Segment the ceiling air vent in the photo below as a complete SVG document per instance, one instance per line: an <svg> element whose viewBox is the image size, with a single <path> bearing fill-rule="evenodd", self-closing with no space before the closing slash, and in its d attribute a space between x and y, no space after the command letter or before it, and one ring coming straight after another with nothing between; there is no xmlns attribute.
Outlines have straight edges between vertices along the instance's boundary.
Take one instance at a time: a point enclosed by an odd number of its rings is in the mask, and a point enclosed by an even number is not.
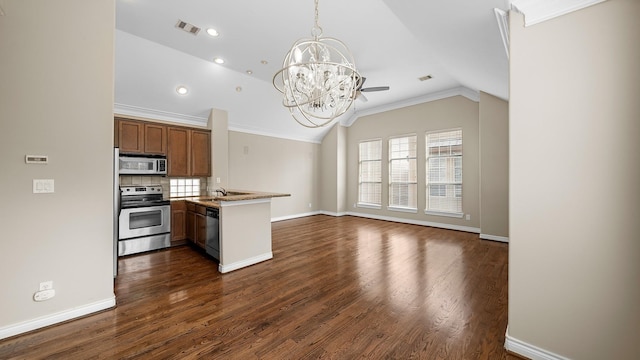
<svg viewBox="0 0 640 360"><path fill-rule="evenodd" d="M432 79L432 75L427 75L417 78L421 81L425 81L431 79Z"/></svg>
<svg viewBox="0 0 640 360"><path fill-rule="evenodd" d="M194 35L197 35L198 33L201 29L200 28L193 25L185 22L181 20L178 20L176 27Z"/></svg>

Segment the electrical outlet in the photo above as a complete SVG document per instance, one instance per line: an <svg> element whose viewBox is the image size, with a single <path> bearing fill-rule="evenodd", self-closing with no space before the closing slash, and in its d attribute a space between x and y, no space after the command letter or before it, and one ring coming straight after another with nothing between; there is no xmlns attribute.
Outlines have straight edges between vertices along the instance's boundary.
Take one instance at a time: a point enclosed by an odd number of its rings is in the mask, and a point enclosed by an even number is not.
<svg viewBox="0 0 640 360"><path fill-rule="evenodd" d="M53 282L51 281L47 281L45 282L41 282L39 285L39 291L49 290L53 289Z"/></svg>
<svg viewBox="0 0 640 360"><path fill-rule="evenodd" d="M216 177L216 183L219 184L221 183L221 178L220 177Z"/></svg>
<svg viewBox="0 0 640 360"><path fill-rule="evenodd" d="M466 219L467 221L471 220L471 215L469 214L466 215Z"/></svg>
<svg viewBox="0 0 640 360"><path fill-rule="evenodd" d="M312 207L312 203L309 203L308 206L310 209Z"/></svg>

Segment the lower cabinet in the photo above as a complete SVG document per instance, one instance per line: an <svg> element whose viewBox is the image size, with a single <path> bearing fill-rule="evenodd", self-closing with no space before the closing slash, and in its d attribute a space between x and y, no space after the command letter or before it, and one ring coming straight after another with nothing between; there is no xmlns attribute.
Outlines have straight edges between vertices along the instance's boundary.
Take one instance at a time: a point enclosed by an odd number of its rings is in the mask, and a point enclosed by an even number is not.
<svg viewBox="0 0 640 360"><path fill-rule="evenodd" d="M183 243L187 238L187 229L186 225L187 209L187 205L186 201L171 201L171 241L172 245L178 245Z"/></svg>
<svg viewBox="0 0 640 360"><path fill-rule="evenodd" d="M186 207L187 208L186 215L186 237L196 245L204 249L205 248L206 234L206 207L187 202Z"/></svg>

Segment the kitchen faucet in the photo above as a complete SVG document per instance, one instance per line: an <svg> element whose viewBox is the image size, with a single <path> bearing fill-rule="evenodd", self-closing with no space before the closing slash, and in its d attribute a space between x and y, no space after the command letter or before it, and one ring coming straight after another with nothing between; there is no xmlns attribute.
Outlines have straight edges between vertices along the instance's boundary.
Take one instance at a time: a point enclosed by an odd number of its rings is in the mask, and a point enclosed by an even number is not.
<svg viewBox="0 0 640 360"><path fill-rule="evenodd" d="M220 187L220 188L215 190L216 193L221 193L223 197L224 196L227 196L227 192L224 188Z"/></svg>

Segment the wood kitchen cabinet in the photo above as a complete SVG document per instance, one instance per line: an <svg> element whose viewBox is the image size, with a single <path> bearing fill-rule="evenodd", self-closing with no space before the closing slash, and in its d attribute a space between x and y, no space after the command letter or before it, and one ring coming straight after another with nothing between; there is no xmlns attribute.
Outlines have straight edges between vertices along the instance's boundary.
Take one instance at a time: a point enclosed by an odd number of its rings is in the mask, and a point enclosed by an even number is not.
<svg viewBox="0 0 640 360"><path fill-rule="evenodd" d="M209 131L191 130L191 176L204 177L211 176L211 134Z"/></svg>
<svg viewBox="0 0 640 360"><path fill-rule="evenodd" d="M157 155L167 155L167 127L163 125L146 122L119 118L115 119L116 134L115 145L120 148L121 153Z"/></svg>
<svg viewBox="0 0 640 360"><path fill-rule="evenodd" d="M186 223L186 235L189 240L200 248L204 249L206 240L206 207L187 202Z"/></svg>
<svg viewBox="0 0 640 360"><path fill-rule="evenodd" d="M211 136L210 131L185 128L181 127L167 127L168 139L168 155L167 159L168 167L168 176L183 177L187 177L191 176L198 177L202 177L211 176Z"/></svg>
<svg viewBox="0 0 640 360"><path fill-rule="evenodd" d="M186 201L171 201L171 241L172 245L179 245L183 243L187 238L187 205Z"/></svg>
<svg viewBox="0 0 640 360"><path fill-rule="evenodd" d="M190 176L190 162L191 132L188 128L174 127L167 127L168 146L167 167L167 175L177 177L186 177Z"/></svg>

